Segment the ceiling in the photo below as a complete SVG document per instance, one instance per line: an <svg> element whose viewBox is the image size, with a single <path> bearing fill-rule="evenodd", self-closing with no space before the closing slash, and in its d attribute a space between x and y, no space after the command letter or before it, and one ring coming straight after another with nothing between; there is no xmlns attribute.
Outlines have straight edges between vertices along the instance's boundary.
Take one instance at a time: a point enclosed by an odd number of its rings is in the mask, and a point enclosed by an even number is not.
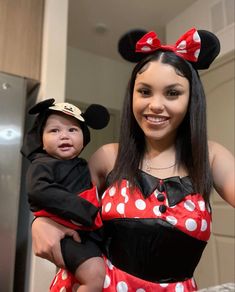
<svg viewBox="0 0 235 292"><path fill-rule="evenodd" d="M119 37L129 30L132 29L140 28L148 30L155 30L163 43L165 39L165 27L168 22L198 0L69 0L68 40L68 45L73 47L106 57L120 61L122 60L117 51L117 44Z"/></svg>

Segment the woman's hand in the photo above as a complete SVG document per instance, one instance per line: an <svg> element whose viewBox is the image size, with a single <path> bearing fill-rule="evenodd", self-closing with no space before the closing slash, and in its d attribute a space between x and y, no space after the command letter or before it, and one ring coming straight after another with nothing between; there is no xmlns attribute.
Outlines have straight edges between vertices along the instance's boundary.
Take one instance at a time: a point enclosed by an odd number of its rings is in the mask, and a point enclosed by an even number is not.
<svg viewBox="0 0 235 292"><path fill-rule="evenodd" d="M62 239L67 235L73 237L74 241L81 242L78 233L74 230L70 229L59 224L46 217L39 217L34 220L32 227L32 234L33 250L36 256L41 257L50 261L59 267L65 267L65 266L61 252L60 241Z"/></svg>

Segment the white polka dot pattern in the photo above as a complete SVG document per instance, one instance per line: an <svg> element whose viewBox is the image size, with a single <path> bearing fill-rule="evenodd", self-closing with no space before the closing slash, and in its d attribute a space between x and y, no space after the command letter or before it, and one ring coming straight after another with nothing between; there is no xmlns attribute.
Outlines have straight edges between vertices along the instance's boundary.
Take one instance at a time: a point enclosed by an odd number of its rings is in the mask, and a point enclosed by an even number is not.
<svg viewBox="0 0 235 292"><path fill-rule="evenodd" d="M112 270L114 266L113 266L111 262L107 259L106 262L107 265L110 270Z"/></svg>
<svg viewBox="0 0 235 292"><path fill-rule="evenodd" d="M107 275L106 274L103 288L108 288L110 286L111 280L109 276Z"/></svg>
<svg viewBox="0 0 235 292"><path fill-rule="evenodd" d="M201 226L201 231L206 231L207 229L207 221L204 219L202 219Z"/></svg>
<svg viewBox="0 0 235 292"><path fill-rule="evenodd" d="M177 283L175 288L175 292L184 292L184 285L183 287L182 283Z"/></svg>
<svg viewBox="0 0 235 292"><path fill-rule="evenodd" d="M159 206L155 206L153 209L153 213L157 216L160 217L162 213L159 211Z"/></svg>
<svg viewBox="0 0 235 292"><path fill-rule="evenodd" d="M195 204L190 200L186 200L184 204L184 206L187 210L192 211L194 211L195 207Z"/></svg>
<svg viewBox="0 0 235 292"><path fill-rule="evenodd" d="M147 39L147 43L151 45L152 45L153 41L153 39L151 37Z"/></svg>
<svg viewBox="0 0 235 292"><path fill-rule="evenodd" d="M111 197L115 195L116 191L116 189L117 188L113 187L109 190L109 194Z"/></svg>
<svg viewBox="0 0 235 292"><path fill-rule="evenodd" d="M146 207L146 205L144 201L140 199L138 200L136 200L135 203L136 208L140 210L144 210Z"/></svg>
<svg viewBox="0 0 235 292"><path fill-rule="evenodd" d="M165 288L166 287L170 284L166 283L163 283L161 284L160 285L160 286Z"/></svg>
<svg viewBox="0 0 235 292"><path fill-rule="evenodd" d="M164 190L162 193L165 197L164 201L159 201L158 196L159 192L156 189L151 196L144 198L138 189L130 194L130 189L127 187L129 183L125 180L121 183L120 192L116 186L109 187L111 188L106 191L112 195L106 196L102 199L102 216L104 220L109 220L109 218L144 218L160 218L175 226L175 227L188 234L199 239L207 241L210 235L210 231L211 215L206 208L205 202L200 194L194 194L186 196L183 200L176 205L168 207L168 199ZM160 205L165 205L166 209L163 208L159 209Z"/></svg>
<svg viewBox="0 0 235 292"><path fill-rule="evenodd" d="M110 210L112 206L112 204L110 202L106 204L104 209L107 214Z"/></svg>
<svg viewBox="0 0 235 292"><path fill-rule="evenodd" d="M200 42L200 37L197 31L195 31L193 35L193 40L196 42Z"/></svg>
<svg viewBox="0 0 235 292"><path fill-rule="evenodd" d="M186 228L188 231L192 231L196 230L197 226L197 224L195 220L193 219L187 219L185 223Z"/></svg>
<svg viewBox="0 0 235 292"><path fill-rule="evenodd" d="M201 211L205 211L205 202L203 201L198 201L198 204Z"/></svg>
<svg viewBox="0 0 235 292"><path fill-rule="evenodd" d="M123 203L119 203L117 206L117 212L122 215L124 214L124 211L125 207Z"/></svg>
<svg viewBox="0 0 235 292"><path fill-rule="evenodd" d="M171 216L167 216L166 219L170 224L175 225L177 224L177 219L175 217Z"/></svg>
<svg viewBox="0 0 235 292"><path fill-rule="evenodd" d="M178 48L182 50L186 48L186 44L187 45L185 40L184 40L180 42L177 47Z"/></svg>
<svg viewBox="0 0 235 292"><path fill-rule="evenodd" d="M62 280L66 280L68 277L67 271L65 269L62 274Z"/></svg>
<svg viewBox="0 0 235 292"><path fill-rule="evenodd" d="M117 286L117 292L127 292L128 291L128 287L126 283L123 281L122 281L118 283Z"/></svg>

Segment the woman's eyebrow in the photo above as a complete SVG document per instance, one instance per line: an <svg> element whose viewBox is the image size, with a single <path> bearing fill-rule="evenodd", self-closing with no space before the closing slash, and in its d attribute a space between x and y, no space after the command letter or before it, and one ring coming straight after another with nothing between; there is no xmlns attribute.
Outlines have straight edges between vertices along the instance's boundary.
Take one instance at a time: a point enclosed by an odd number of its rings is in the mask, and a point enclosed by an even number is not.
<svg viewBox="0 0 235 292"><path fill-rule="evenodd" d="M136 82L136 85L141 86L139 85L147 87L151 87L152 86L144 82Z"/></svg>
<svg viewBox="0 0 235 292"><path fill-rule="evenodd" d="M164 88L169 89L177 87L183 87L181 88L185 87L181 84L179 83L175 83L168 85Z"/></svg>

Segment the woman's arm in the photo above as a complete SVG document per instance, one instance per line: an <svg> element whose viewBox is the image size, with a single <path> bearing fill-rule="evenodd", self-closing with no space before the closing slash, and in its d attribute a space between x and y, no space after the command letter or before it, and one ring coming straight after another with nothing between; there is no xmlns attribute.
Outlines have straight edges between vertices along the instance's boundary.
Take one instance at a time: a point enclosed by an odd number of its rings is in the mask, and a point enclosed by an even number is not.
<svg viewBox="0 0 235 292"><path fill-rule="evenodd" d="M114 166L117 155L118 148L118 144L116 143L110 143L112 144L108 144L104 145L97 150L91 157L88 162L88 164L90 171L92 180L99 190L99 191L103 191L105 187L106 178L109 173L110 173Z"/></svg>
<svg viewBox="0 0 235 292"><path fill-rule="evenodd" d="M209 142L209 148L211 165L212 173L214 184L215 189L224 200L234 207L235 207L235 161L234 157L231 152L221 145L217 143L213 142Z"/></svg>
<svg viewBox="0 0 235 292"><path fill-rule="evenodd" d="M33 221L32 226L32 234L33 250L36 256L41 257L50 261L59 267L65 267L63 259L61 252L60 241L62 239L67 235L73 237L74 241L81 242L78 234L76 231L63 226L55 222L48 218L42 217L38 217Z"/></svg>

